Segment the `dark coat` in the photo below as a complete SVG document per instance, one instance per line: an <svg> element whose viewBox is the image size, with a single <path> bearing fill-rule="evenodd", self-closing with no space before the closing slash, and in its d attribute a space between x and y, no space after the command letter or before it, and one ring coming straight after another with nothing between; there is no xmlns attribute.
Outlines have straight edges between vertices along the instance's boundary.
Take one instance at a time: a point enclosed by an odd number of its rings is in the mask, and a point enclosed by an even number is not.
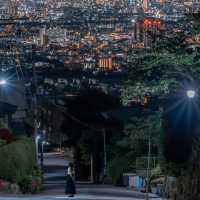
<svg viewBox="0 0 200 200"><path fill-rule="evenodd" d="M71 176L69 175L66 176L66 181L65 194L71 194L69 195L74 194L76 193L75 185L73 180Z"/></svg>

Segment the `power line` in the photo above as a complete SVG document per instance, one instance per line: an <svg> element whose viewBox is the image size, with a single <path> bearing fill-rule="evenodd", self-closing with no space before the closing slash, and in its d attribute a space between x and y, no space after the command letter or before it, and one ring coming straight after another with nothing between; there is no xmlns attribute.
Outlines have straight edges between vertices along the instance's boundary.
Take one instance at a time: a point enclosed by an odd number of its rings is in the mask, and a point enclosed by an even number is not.
<svg viewBox="0 0 200 200"><path fill-rule="evenodd" d="M53 105L59 109L60 109L61 113L62 112L69 117L69 118L83 126L88 128L94 131L98 131L96 132L102 131L101 129L97 129L85 122L84 122L77 118L73 115L68 112L67 108L66 108L62 106L56 105L56 104L51 102Z"/></svg>

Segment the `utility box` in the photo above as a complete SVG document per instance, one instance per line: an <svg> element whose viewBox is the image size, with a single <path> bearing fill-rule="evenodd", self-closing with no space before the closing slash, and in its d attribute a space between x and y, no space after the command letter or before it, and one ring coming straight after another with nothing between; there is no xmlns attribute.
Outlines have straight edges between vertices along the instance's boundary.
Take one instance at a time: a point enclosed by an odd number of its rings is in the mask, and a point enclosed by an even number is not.
<svg viewBox="0 0 200 200"><path fill-rule="evenodd" d="M124 186L136 188L138 190L142 188L143 186L144 188L145 182L145 181L143 177L141 176L139 176L133 173L125 173L127 174L123 174L123 182Z"/></svg>

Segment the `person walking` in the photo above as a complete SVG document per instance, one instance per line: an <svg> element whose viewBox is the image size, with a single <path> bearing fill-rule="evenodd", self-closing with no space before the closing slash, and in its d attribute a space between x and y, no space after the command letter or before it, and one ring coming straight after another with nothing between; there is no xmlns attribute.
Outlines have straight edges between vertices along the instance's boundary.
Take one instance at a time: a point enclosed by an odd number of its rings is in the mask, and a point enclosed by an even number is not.
<svg viewBox="0 0 200 200"><path fill-rule="evenodd" d="M69 197L73 197L76 192L76 190L74 180L74 171L73 164L71 163L69 163L67 171L66 181L65 194L69 195Z"/></svg>

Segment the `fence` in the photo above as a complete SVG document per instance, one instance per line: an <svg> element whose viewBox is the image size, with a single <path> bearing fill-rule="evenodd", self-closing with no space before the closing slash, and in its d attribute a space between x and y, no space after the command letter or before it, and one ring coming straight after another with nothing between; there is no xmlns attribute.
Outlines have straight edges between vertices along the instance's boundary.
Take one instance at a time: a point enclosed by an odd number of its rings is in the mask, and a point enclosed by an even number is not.
<svg viewBox="0 0 200 200"><path fill-rule="evenodd" d="M143 176L145 177L147 173L148 159L147 155L146 157L138 157L136 160L136 171L137 175ZM161 158L159 157L152 156L151 158L150 156L150 173L151 175L153 173L153 169L154 171L160 162ZM154 172L155 174L156 172L156 171ZM158 171L157 173L159 173Z"/></svg>

